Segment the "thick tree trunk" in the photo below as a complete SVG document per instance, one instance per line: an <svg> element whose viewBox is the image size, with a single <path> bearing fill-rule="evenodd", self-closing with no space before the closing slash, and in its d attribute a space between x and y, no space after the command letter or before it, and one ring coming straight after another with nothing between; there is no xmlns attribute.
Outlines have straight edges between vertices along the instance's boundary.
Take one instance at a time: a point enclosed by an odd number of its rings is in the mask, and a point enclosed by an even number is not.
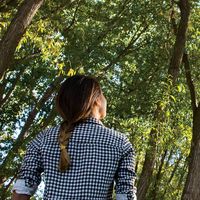
<svg viewBox="0 0 200 200"><path fill-rule="evenodd" d="M178 77L179 70L183 55L185 47L187 28L188 30L188 23L190 11L189 0L179 0L178 4L180 9L181 14L180 12L181 17L178 28L179 29L175 30L176 34L176 40L174 46L174 50L172 54L168 71L168 74L173 82L174 83L175 83ZM146 153L145 160L141 176L138 182L138 192L137 197L138 195L138 200L144 200L147 192L150 185L150 179L153 173L154 164L156 159L156 139L153 134L151 137L153 136L153 138L150 138L150 141L155 141L148 144L153 144ZM162 114L162 110L161 112L154 111L156 112ZM154 129L153 127L152 130Z"/></svg>
<svg viewBox="0 0 200 200"><path fill-rule="evenodd" d="M195 88L192 80L190 67L189 64L188 56L185 52L184 55L183 59L186 75L187 83L190 91L191 99L191 104L193 112L193 130L191 146L189 160L189 168L187 177L182 196L182 200L199 200L200 198L200 172L199 174L200 166L200 107L196 102L196 97Z"/></svg>
<svg viewBox="0 0 200 200"><path fill-rule="evenodd" d="M32 19L42 4L44 0L25 0L20 7L16 15L12 21L1 41L0 44L0 79L1 79L5 72L10 66L14 57L14 53L17 46L22 37L30 23L31 23Z"/></svg>
<svg viewBox="0 0 200 200"><path fill-rule="evenodd" d="M199 174L200 166L200 107L199 107L195 110L193 120L193 136L191 146L190 156L189 163L189 169L185 185L182 196L182 200L199 200L200 198L200 172Z"/></svg>
<svg viewBox="0 0 200 200"><path fill-rule="evenodd" d="M171 77L173 81L176 81L177 78L179 73L179 68L182 61L183 51L184 53L186 39L186 35L188 27L188 23L189 19L190 9L189 0L180 0L178 4L180 8L181 14L181 18L179 24L178 29L176 28L176 24L173 24L174 32L175 32L176 36L176 40L174 46L173 53L170 61L170 65L168 71L168 73ZM173 23L173 21L171 22Z"/></svg>
<svg viewBox="0 0 200 200"><path fill-rule="evenodd" d="M138 200L144 200L148 189L150 184L151 178L153 172L154 166L156 159L156 150L157 144L156 140L157 136L157 132L156 129L151 129L151 131L149 141L149 146L148 144L149 149L146 151L145 160L143 166L142 172L139 179L137 187L137 196Z"/></svg>

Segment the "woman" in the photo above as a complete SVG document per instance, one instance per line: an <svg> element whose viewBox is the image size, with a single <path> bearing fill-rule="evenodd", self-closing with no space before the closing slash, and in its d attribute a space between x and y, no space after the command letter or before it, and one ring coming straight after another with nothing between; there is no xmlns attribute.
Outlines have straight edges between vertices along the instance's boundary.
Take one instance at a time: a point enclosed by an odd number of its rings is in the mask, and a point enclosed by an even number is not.
<svg viewBox="0 0 200 200"><path fill-rule="evenodd" d="M34 194L41 180L41 173L44 172L45 179L44 200L64 200L68 199L81 200L108 200L112 199L113 187L114 186L117 200L136 200L134 182L135 178L134 163L134 153L132 145L125 135L111 129L105 127L100 120L106 116L106 110L107 102L103 94L99 84L94 78L82 75L76 75L67 79L62 85L56 99L56 107L63 120L61 125L42 131L35 139L30 142L19 173L18 178L13 188L13 200L27 200Z"/></svg>

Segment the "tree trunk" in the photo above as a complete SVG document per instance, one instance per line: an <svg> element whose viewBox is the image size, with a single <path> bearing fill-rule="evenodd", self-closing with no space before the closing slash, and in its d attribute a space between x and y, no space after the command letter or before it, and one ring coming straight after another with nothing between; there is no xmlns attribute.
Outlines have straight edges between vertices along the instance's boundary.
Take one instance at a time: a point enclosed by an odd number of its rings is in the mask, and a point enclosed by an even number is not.
<svg viewBox="0 0 200 200"><path fill-rule="evenodd" d="M16 15L12 21L6 32L3 37L0 44L0 81L6 71L10 66L14 57L14 54L15 50L27 28L31 22L34 16L42 4L44 0L25 0L20 7Z"/></svg>
<svg viewBox="0 0 200 200"><path fill-rule="evenodd" d="M158 186L160 182L162 175L162 171L164 163L168 150L165 150L163 155L162 156L161 161L158 163L160 163L158 171L156 175L154 187L151 195L154 199L155 200L157 199L157 195L159 191L159 186Z"/></svg>
<svg viewBox="0 0 200 200"><path fill-rule="evenodd" d="M138 182L137 188L137 196L138 200L144 200L148 189L150 184L151 177L153 172L154 166L156 159L156 151L157 143L155 138L157 138L157 130L155 129L151 129L151 131L149 141L149 146L148 144L149 149L146 151L145 160L143 166L142 172L140 176L140 178Z"/></svg>
<svg viewBox="0 0 200 200"><path fill-rule="evenodd" d="M171 77L174 83L174 80L175 82L177 78L179 73L179 68L182 61L183 51L184 53L186 39L186 35L188 27L188 23L189 19L190 9L189 0L180 0L178 4L180 8L181 14L181 18L179 24L178 29L176 28L176 24L173 23L174 22L172 18L172 21L173 25L174 31L176 35L176 41L175 41L173 53L170 61L170 65L168 71L168 73Z"/></svg>
<svg viewBox="0 0 200 200"><path fill-rule="evenodd" d="M200 172L199 174L200 166L200 107L198 107L194 113L193 122L193 136L191 146L190 156L189 163L189 169L185 185L182 196L182 200L199 200L200 198Z"/></svg>
<svg viewBox="0 0 200 200"><path fill-rule="evenodd" d="M187 28L188 30L188 23L190 11L189 0L179 0L178 4L180 9L180 13L181 17L178 28L175 32L176 32L176 40L174 46L174 50L172 54L168 71L168 74L173 82L174 84L176 80L177 80L180 66L182 59L185 47ZM154 164L156 159L156 138L150 138L151 141L155 141L152 144L154 145L146 151L153 151L151 152L147 152L145 158L145 160L141 176L138 182L138 200L144 200L147 192L150 185L150 179L153 173ZM151 155L150 157L147 155ZM154 129L153 127L152 130Z"/></svg>
<svg viewBox="0 0 200 200"><path fill-rule="evenodd" d="M187 54L185 52L183 59L186 75L187 83L190 91L191 99L191 104L193 112L193 120L192 139L190 152L189 161L189 168L187 177L182 196L182 200L199 200L200 198L200 175L199 171L200 167L200 107L196 102L196 97L195 88L192 80L190 68Z"/></svg>

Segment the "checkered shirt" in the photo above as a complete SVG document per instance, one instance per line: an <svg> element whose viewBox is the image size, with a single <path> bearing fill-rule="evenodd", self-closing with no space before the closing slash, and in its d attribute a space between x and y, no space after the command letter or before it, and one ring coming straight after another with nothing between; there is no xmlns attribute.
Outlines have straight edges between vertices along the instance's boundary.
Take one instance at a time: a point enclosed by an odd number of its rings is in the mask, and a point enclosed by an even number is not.
<svg viewBox="0 0 200 200"><path fill-rule="evenodd" d="M123 134L105 127L100 120L90 117L86 121L79 124L74 128L73 133L69 141L68 153L69 153L71 162L70 169L65 172L59 172L58 167L60 152L60 148L58 142L58 135L60 126L56 126L43 131L36 136L29 144L20 170L18 175L18 179L24 179L26 187L35 187L39 185L41 181L41 173L44 173L44 180L45 186L43 200L65 200L69 199L80 200L112 200L113 190L114 189L117 195L121 195L128 200L136 200L135 196L136 190L134 186L135 177L135 155L132 145L126 136Z"/></svg>

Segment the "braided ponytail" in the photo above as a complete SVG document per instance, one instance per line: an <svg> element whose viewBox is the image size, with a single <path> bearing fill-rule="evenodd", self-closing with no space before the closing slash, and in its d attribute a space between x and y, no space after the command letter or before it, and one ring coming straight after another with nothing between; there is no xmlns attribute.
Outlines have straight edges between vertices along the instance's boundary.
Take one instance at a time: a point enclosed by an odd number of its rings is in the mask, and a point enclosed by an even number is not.
<svg viewBox="0 0 200 200"><path fill-rule="evenodd" d="M58 141L60 149L60 157L58 169L62 172L66 171L70 166L70 157L68 151L67 151L69 143L70 138L73 130L76 124L83 121L90 116L93 106L95 101L102 92L99 83L94 78L82 75L77 75L70 77L62 84L60 89L56 98L56 106L57 110L61 116L64 120L61 125L60 132L58 137Z"/></svg>
<svg viewBox="0 0 200 200"><path fill-rule="evenodd" d="M61 125L60 134L58 138L58 140L60 148L61 153L60 156L59 165L59 169L62 173L63 172L68 169L69 169L70 165L70 159L69 155L67 151L69 142L69 140L72 134L71 131L72 131L74 127L73 124L68 124L65 120Z"/></svg>

